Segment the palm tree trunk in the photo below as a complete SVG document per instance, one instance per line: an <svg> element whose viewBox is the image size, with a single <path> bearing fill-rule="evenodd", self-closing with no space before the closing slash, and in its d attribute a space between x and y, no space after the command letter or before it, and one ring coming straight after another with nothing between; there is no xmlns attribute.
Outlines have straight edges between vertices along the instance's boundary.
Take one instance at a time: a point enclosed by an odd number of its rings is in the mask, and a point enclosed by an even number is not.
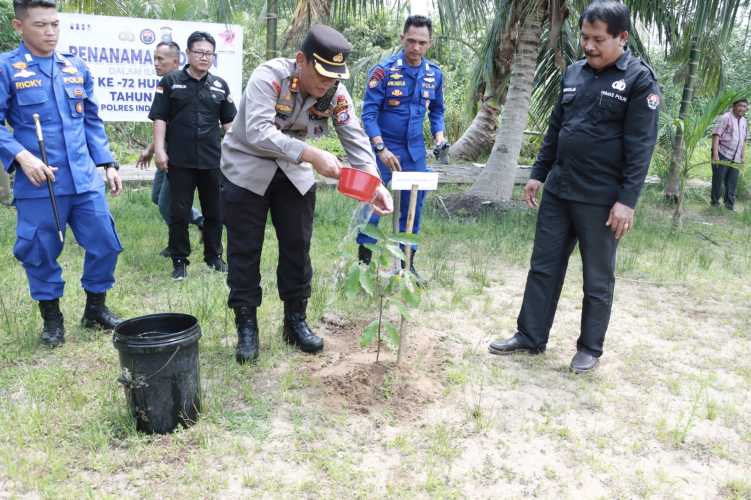
<svg viewBox="0 0 751 500"><path fill-rule="evenodd" d="M683 131L680 126L676 131L673 142L671 161L665 193L666 198L675 203L679 203L681 199L678 195L680 190L680 176L683 169L685 149L683 137ZM688 65L688 70L682 96L681 104L679 110L679 118L682 122L685 118L692 100L695 80L699 61L698 35L695 31L691 38Z"/></svg>
<svg viewBox="0 0 751 500"><path fill-rule="evenodd" d="M326 24L330 17L333 0L298 0L291 24L285 37L284 48L298 47L312 24L319 23Z"/></svg>
<svg viewBox="0 0 751 500"><path fill-rule="evenodd" d="M475 116L470 125L457 142L450 147L449 152L449 156L453 159L470 161L479 157L491 149L493 145L498 124L498 118L500 114L500 108L492 102L494 101L489 99L481 102L478 112Z"/></svg>
<svg viewBox="0 0 751 500"><path fill-rule="evenodd" d="M533 83L542 32L542 23L546 10L546 2L539 2L538 6L524 20L511 70L508 94L501 116L500 125L496 133L495 143L486 167L467 193L485 200L498 202L511 200L518 159L523 140L523 134L528 122L529 104L533 89Z"/></svg>
<svg viewBox="0 0 751 500"><path fill-rule="evenodd" d="M266 59L274 59L277 55L277 0L267 0L266 47Z"/></svg>

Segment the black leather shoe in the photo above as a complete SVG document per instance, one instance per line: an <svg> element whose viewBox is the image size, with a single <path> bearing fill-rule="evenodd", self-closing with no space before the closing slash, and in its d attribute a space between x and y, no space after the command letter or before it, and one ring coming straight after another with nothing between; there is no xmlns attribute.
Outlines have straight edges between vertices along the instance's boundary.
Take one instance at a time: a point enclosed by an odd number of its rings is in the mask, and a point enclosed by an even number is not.
<svg viewBox="0 0 751 500"><path fill-rule="evenodd" d="M259 346L258 331L256 313L256 308L241 307L235 309L235 321L237 329L238 340L236 348L236 360L239 364L243 364L254 361L258 358L259 352Z"/></svg>
<svg viewBox="0 0 751 500"><path fill-rule="evenodd" d="M171 275L172 279L178 281L183 280L187 278L187 266L188 264L186 260L180 259L173 259L173 270Z"/></svg>
<svg viewBox="0 0 751 500"><path fill-rule="evenodd" d="M227 265L221 257L217 256L205 260L207 266L213 270L218 272L227 273Z"/></svg>
<svg viewBox="0 0 751 500"><path fill-rule="evenodd" d="M572 359L570 366L570 370L576 374L586 373L594 370L597 366L599 362L599 358L583 351L578 351Z"/></svg>
<svg viewBox="0 0 751 500"><path fill-rule="evenodd" d="M372 251L363 245L358 245L358 258L359 262L366 265L370 264L372 257Z"/></svg>
<svg viewBox="0 0 751 500"><path fill-rule="evenodd" d="M526 345L518 334L516 334L512 337L504 340L498 340L491 343L488 349L491 354L502 355L511 354L517 352L526 352L532 355L542 354L545 350L545 348L533 348Z"/></svg>
<svg viewBox="0 0 751 500"><path fill-rule="evenodd" d="M81 323L84 328L93 329L99 329L110 330L115 328L122 320L116 316L109 310L105 304L106 297L106 293L93 293L86 290L87 299Z"/></svg>
<svg viewBox="0 0 751 500"><path fill-rule="evenodd" d="M303 352L310 353L316 353L322 350L324 345L323 339L317 336L311 331L306 322L306 313L307 301L290 301L285 303L283 339L289 344L298 346Z"/></svg>
<svg viewBox="0 0 751 500"><path fill-rule="evenodd" d="M64 344L64 319L59 307L59 299L44 301L39 301L39 306L43 322L43 327L40 338L42 343L50 347L56 347Z"/></svg>

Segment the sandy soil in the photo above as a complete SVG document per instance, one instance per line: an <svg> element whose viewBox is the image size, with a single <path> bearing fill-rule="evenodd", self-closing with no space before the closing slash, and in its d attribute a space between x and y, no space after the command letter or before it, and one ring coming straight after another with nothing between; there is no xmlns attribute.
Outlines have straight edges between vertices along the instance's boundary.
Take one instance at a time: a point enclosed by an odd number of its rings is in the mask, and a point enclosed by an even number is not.
<svg viewBox="0 0 751 500"><path fill-rule="evenodd" d="M462 496L472 498L539 496L551 498L642 497L714 498L729 495L732 482L751 479L751 392L751 350L748 309L751 286L723 295L719 283L680 288L620 280L604 356L597 373L577 376L566 370L575 347L581 310L581 272L574 265L564 290L546 355L490 356L485 348L490 340L512 334L526 273L519 268L494 274L492 285L449 312L440 306L451 301L449 290L430 293L432 306L408 332L408 357L404 367L396 367L393 354L386 352L376 365L374 348L360 348L356 332L361 327L329 315L318 329L326 340L326 351L320 356L300 358L299 371L312 379L304 404L315 406L323 414L339 414L335 427L317 431L305 450L326 455L332 447L341 458L332 463L367 475L363 496ZM300 477L316 478L314 489L303 489L310 496L342 494L332 482L333 472L312 467L310 462L298 463L294 479L281 473L290 467L289 449L297 434L283 410L275 418L273 436L261 450L264 466L252 488L234 482L222 493L232 496L259 490L263 477L280 477L291 488Z"/></svg>

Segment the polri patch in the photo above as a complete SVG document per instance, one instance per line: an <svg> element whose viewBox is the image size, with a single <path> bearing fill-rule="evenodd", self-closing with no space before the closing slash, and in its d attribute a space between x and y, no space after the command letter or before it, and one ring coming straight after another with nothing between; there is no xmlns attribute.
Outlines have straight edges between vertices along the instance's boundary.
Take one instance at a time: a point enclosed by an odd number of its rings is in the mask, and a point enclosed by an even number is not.
<svg viewBox="0 0 751 500"><path fill-rule="evenodd" d="M380 80L373 78L372 77L368 83L368 87L372 89L376 88L378 85Z"/></svg>
<svg viewBox="0 0 751 500"><path fill-rule="evenodd" d="M347 123L349 120L349 113L346 111L342 111L336 115L336 123L337 125L341 125Z"/></svg>
<svg viewBox="0 0 751 500"><path fill-rule="evenodd" d="M163 94L163 87L161 86L157 86L155 89L155 93L162 94Z"/></svg>
<svg viewBox="0 0 751 500"><path fill-rule="evenodd" d="M617 81L612 84L612 88L618 91L623 92L626 88L626 84L625 80L622 79Z"/></svg>
<svg viewBox="0 0 751 500"><path fill-rule="evenodd" d="M650 109L655 110L659 107L660 103L660 99L659 95L652 93L654 94L650 94L647 98L647 105Z"/></svg>

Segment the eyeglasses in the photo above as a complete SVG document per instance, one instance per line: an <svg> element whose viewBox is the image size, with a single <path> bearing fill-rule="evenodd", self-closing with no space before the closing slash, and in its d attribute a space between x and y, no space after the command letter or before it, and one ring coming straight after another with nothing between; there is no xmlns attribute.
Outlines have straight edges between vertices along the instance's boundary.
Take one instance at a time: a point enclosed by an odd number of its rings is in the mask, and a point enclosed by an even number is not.
<svg viewBox="0 0 751 500"><path fill-rule="evenodd" d="M200 59L212 59L215 53L213 52L202 51L192 50L193 49L189 50Z"/></svg>

